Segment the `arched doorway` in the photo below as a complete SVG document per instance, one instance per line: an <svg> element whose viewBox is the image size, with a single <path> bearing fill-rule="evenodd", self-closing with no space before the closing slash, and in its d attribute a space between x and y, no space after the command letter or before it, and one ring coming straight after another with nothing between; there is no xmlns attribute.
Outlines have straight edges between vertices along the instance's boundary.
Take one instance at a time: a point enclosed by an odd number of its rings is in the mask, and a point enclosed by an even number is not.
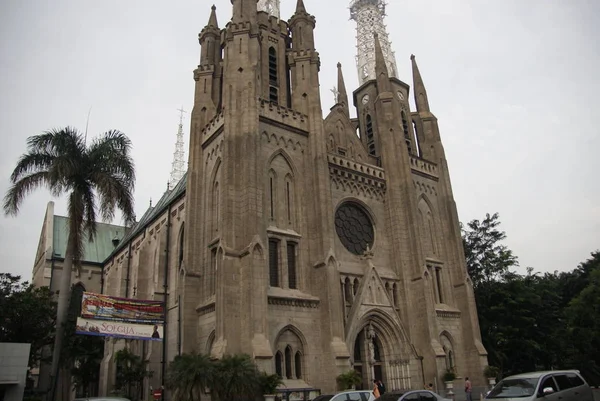
<svg viewBox="0 0 600 401"><path fill-rule="evenodd" d="M377 309L372 309L356 322L355 328L349 331L349 340L348 345L352 352L353 367L362 378L361 389L371 389L373 380L377 379L382 380L388 391L412 389L412 381L419 382L419 375L416 362L416 358L407 340L402 326L385 312Z"/></svg>
<svg viewBox="0 0 600 401"><path fill-rule="evenodd" d="M372 387L371 384L374 379L378 379L385 382L384 372L383 349L383 345L376 332L372 324L369 324L361 330L356 338L354 346L354 369L359 373L363 380L361 385L357 386L357 389L368 389Z"/></svg>

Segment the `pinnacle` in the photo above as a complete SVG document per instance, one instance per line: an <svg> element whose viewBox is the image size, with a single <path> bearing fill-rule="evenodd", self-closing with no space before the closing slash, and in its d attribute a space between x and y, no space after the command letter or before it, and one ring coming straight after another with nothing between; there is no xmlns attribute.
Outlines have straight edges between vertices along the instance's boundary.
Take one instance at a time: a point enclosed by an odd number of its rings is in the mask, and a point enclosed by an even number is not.
<svg viewBox="0 0 600 401"><path fill-rule="evenodd" d="M211 26L217 28L218 28L218 23L216 15L216 6L213 4L211 8L211 12L207 26Z"/></svg>

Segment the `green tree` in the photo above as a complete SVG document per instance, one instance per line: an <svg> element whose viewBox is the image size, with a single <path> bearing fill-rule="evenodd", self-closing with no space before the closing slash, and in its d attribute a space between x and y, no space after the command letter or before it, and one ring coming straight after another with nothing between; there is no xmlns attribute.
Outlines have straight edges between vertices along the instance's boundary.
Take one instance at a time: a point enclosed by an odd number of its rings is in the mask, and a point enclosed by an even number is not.
<svg viewBox="0 0 600 401"><path fill-rule="evenodd" d="M117 366L116 382L117 392L126 396L132 399L139 399L143 382L146 377L152 377L153 372L147 370L147 366L148 362L144 360L139 356L127 349L123 349L115 352L115 362Z"/></svg>
<svg viewBox="0 0 600 401"><path fill-rule="evenodd" d="M215 366L208 356L201 354L191 353L176 356L173 361L169 364L166 381L167 387L173 391L173 395L174 401L189 401L200 400L202 392L211 384L214 373Z"/></svg>
<svg viewBox="0 0 600 401"><path fill-rule="evenodd" d="M0 342L31 343L29 362L30 367L36 366L42 359L42 349L54 341L54 331L56 312L56 304L48 287L36 288L27 282L20 282L21 277L5 273L0 273L0 309L2 317L0 321Z"/></svg>
<svg viewBox="0 0 600 401"><path fill-rule="evenodd" d="M213 380L211 384L213 393L219 401L254 401L255 397L260 396L259 376L259 372L251 357L245 354L239 355L226 355L216 363Z"/></svg>
<svg viewBox="0 0 600 401"><path fill-rule="evenodd" d="M506 233L497 229L500 226L499 213L492 214L494 215L487 214L483 221L473 220L467 224L467 227L462 227L463 241L468 272L475 288L487 284L497 281L511 274L511 269L518 267L518 258L501 242L506 239Z"/></svg>
<svg viewBox="0 0 600 401"><path fill-rule="evenodd" d="M569 324L568 335L568 347L566 364L570 367L580 369L589 381L595 384L600 384L600 250L592 253L592 258L580 265L579 270L587 272L588 283L576 297L572 299L565 312L566 317Z"/></svg>
<svg viewBox="0 0 600 401"><path fill-rule="evenodd" d="M63 272L70 273L74 265L79 264L83 251L83 241L86 234L92 241L96 232L96 217L98 208L103 219L110 222L114 217L116 207L122 211L126 224L134 220L133 195L135 177L133 161L130 154L131 142L123 133L115 130L108 131L95 140L88 146L85 137L73 128L68 127L58 130L51 130L27 139L27 152L21 156L10 178L12 185L4 197L4 210L7 215L16 215L25 197L34 190L41 187L47 187L55 197L68 192L68 205L69 231L63 268ZM57 376L61 352L64 327L67 318L71 281L71 274L63 274L60 281L56 322L56 332L52 364L52 378Z"/></svg>

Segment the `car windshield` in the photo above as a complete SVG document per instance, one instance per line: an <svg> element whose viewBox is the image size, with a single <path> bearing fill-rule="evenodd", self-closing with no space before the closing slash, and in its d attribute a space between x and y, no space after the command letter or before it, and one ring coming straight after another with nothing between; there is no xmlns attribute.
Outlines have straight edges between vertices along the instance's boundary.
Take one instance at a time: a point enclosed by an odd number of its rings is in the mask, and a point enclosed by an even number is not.
<svg viewBox="0 0 600 401"><path fill-rule="evenodd" d="M486 399L518 398L532 396L535 392L536 386L540 378L513 378L511 379L505 379L499 382L486 397Z"/></svg>

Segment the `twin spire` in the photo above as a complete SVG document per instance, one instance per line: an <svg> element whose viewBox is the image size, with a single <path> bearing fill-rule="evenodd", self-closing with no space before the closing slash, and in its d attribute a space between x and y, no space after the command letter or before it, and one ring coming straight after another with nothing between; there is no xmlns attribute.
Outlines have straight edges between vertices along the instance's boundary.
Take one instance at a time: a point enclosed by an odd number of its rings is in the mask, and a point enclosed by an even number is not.
<svg viewBox="0 0 600 401"><path fill-rule="evenodd" d="M416 107L418 112L430 112L427 94L421 75L416 62L415 56L411 55L411 59L413 78L413 89ZM374 32L376 76L380 91L390 91L389 73L379 38L378 32ZM337 103L342 105L346 114L349 115L349 107L348 96L345 85L341 63L338 63L337 94L336 99ZM216 13L216 6L212 4L211 11L208 23L205 29L219 29ZM307 14L303 0L297 0L295 15Z"/></svg>

